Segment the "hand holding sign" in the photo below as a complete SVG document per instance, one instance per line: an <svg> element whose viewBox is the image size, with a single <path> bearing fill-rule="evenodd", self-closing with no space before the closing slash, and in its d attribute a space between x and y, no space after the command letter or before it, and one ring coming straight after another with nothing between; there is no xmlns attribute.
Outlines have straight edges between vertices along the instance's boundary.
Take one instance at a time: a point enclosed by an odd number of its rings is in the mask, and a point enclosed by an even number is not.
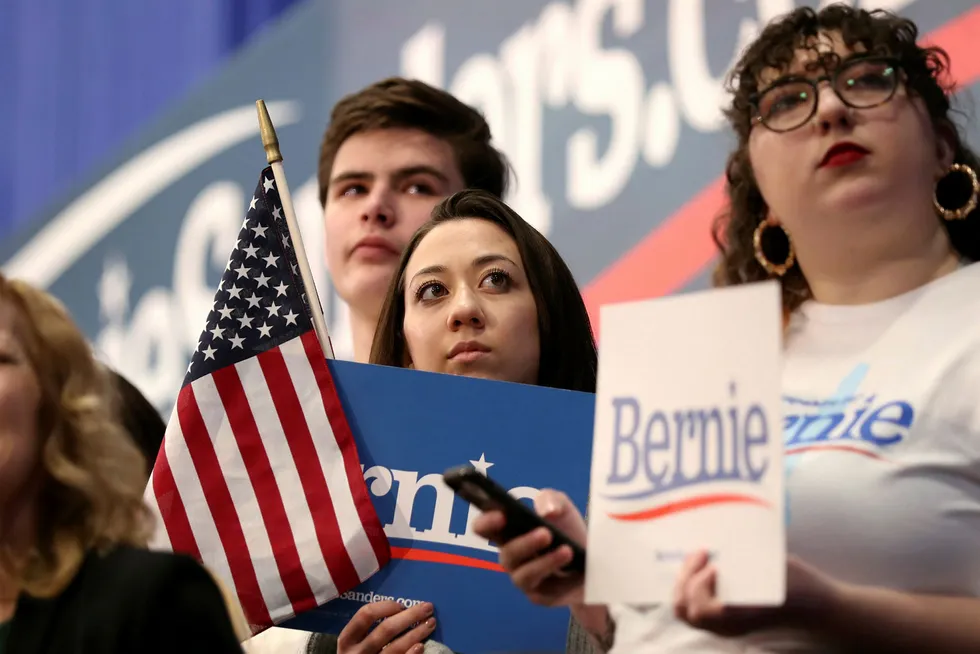
<svg viewBox="0 0 980 654"><path fill-rule="evenodd" d="M600 351L590 495L591 503L585 597L588 603L646 604L671 602L683 560L696 551L708 549L717 568L717 588L711 587L714 601L746 606L777 606L785 600L785 542L780 395L781 369L781 315L779 289L775 283L760 283L647 301L604 306L600 312L604 340Z"/></svg>
<svg viewBox="0 0 980 654"><path fill-rule="evenodd" d="M568 606L577 622L603 645L603 650L608 650L615 630L606 607L601 605L587 606L584 602L584 578L581 574L565 572L574 554L566 545L549 551L553 538L550 530L542 528L502 544L499 549L501 566L510 576L512 581L536 604L547 606ZM575 505L565 493L544 488L535 499L535 509L539 515L575 542L584 544L587 537L586 523ZM489 512L479 517L475 524L475 531L489 539L497 538L507 524L502 512Z"/></svg>
<svg viewBox="0 0 980 654"><path fill-rule="evenodd" d="M840 583L795 557L787 557L787 598L783 605L775 607L736 607L724 605L716 596L717 569L710 562L707 552L701 551L691 555L686 559L675 589L674 610L676 616L694 627L727 637L740 636L759 629L791 625L805 626L810 617L823 614L822 608L833 604L840 590Z"/></svg>
<svg viewBox="0 0 980 654"><path fill-rule="evenodd" d="M341 632L337 641L337 654L377 654L383 649L394 654L417 654L423 651L423 643L433 632L436 622L432 616L434 608L431 603L424 603L408 608L395 601L368 603L359 610Z"/></svg>

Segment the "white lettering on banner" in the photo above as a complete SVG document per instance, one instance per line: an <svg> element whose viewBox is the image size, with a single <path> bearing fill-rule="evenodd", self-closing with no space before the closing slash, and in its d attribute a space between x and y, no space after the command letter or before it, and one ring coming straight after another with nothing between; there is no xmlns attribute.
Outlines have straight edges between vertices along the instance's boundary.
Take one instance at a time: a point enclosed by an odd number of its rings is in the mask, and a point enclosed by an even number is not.
<svg viewBox="0 0 980 654"><path fill-rule="evenodd" d="M683 122L696 131L711 133L723 128L724 78L739 54L768 21L796 7L795 0L755 0L755 18L744 18L732 26L731 55L725 65L713 70L708 57L706 0L668 0L666 8L666 60L669 80L652 81L649 87L639 58L630 49L601 42L605 21L610 18L613 38L622 41L637 34L651 18L644 0L578 0L574 2L549 2L542 11L501 42L497 53L477 52L461 63L447 84L445 25L431 20L405 42L401 50L401 74L444 88L485 113L497 143L513 164L518 181L507 199L531 224L547 235L552 228L552 201L543 189L543 167L561 165L544 157L544 109L573 108L608 125L608 139L601 152L599 131L586 125L573 132L565 145L565 200L574 209L595 211L618 199L641 159L654 169L669 165L677 151ZM902 9L915 0L863 0L860 6ZM717 15L721 0L711 0L712 14Z"/></svg>
<svg viewBox="0 0 980 654"><path fill-rule="evenodd" d="M531 28L525 27L501 44L502 75L511 81L513 91L507 104L510 111L510 121L512 125L525 127L512 130L509 136L509 150L507 154L515 168L523 171L515 182L514 201L522 213L536 218L535 226L545 234L551 230L552 207L543 190L543 154L541 146L544 116L540 95L542 69L538 66L527 65L527 61L540 61L541 55L538 34Z"/></svg>
<svg viewBox="0 0 980 654"><path fill-rule="evenodd" d="M605 155L598 154L598 137L594 129L582 128L571 136L567 145L566 199L574 208L591 210L602 207L618 196L632 175L640 145L640 120L645 82L643 68L632 52L624 49L602 50L601 33L605 12L612 11L614 35L622 39L635 34L643 24L643 0L580 0L578 28L573 34L580 52L576 68L579 76L573 85L573 97L576 107L587 115L609 115L611 134Z"/></svg>
<svg viewBox="0 0 980 654"><path fill-rule="evenodd" d="M450 536L450 522L455 493L443 482L441 474L434 473L426 474L420 480L416 471L391 470L392 475L398 486L393 523L385 530L391 538L414 538L422 532L411 527L410 523L418 492L424 488L434 489L436 496L432 524L429 531L434 535L440 535L448 540Z"/></svg>
<svg viewBox="0 0 980 654"><path fill-rule="evenodd" d="M436 543L496 552L496 548L485 539L475 534L472 529L473 522L480 512L476 507L469 505L464 533L458 534L450 531L450 521L454 503L456 499L455 494L444 482L441 474L433 473L425 474L420 478L418 472L393 469L378 465L367 468L362 464L361 469L369 490L375 497L383 497L389 494L397 481L394 514L391 522L384 525L384 531L389 538L406 539L424 543ZM417 501L422 497L426 501L434 494L432 525L426 529L415 529L411 525ZM508 491L511 496L520 499L534 500L541 490L528 486L519 486ZM424 489L431 489L431 492L419 493ZM494 464L483 464L488 467Z"/></svg>
<svg viewBox="0 0 980 654"><path fill-rule="evenodd" d="M207 282L209 269L220 269L228 260L228 254L239 232L248 202L244 196L245 192L240 184L228 181L217 181L211 183L194 198L185 216L176 244L173 273L173 286L175 298L180 304L178 319L181 324L170 326L183 331L181 339L184 343L196 344L208 315L212 308L215 290Z"/></svg>
<svg viewBox="0 0 980 654"><path fill-rule="evenodd" d="M411 70L411 77L431 85L440 86L444 77L444 64L445 32L444 28L440 23L430 22L405 42L401 50L402 70Z"/></svg>
<svg viewBox="0 0 980 654"><path fill-rule="evenodd" d="M653 168L662 168L671 162L680 138L680 118L672 87L665 83L657 83L651 87L647 97L643 128L644 134L643 151L644 161Z"/></svg>
<svg viewBox="0 0 980 654"><path fill-rule="evenodd" d="M204 162L258 133L254 104L224 111L194 123L152 145L117 168L76 198L52 219L27 243L3 264L5 274L45 288L62 276L75 262L105 236L160 192ZM300 119L299 104L292 101L271 101L266 104L277 127L292 124Z"/></svg>
<svg viewBox="0 0 980 654"><path fill-rule="evenodd" d="M172 288L156 286L146 290L130 310L130 291L135 276L125 255L110 252L103 262L103 273L96 290L100 305L101 329L94 339L97 355L132 381L159 409L170 409L195 347L215 289L208 281L208 271L225 262L244 214L244 190L229 180L214 180L192 200L182 223L174 257ZM203 163L258 134L254 104L228 109L189 125L150 146L111 172L59 212L25 245L4 264L5 273L45 288L59 279L98 242L165 189ZM325 305L335 351L339 357L350 356L350 337L345 308L327 287L324 267L322 217L317 196L317 182L314 176L294 193L294 203L313 272ZM266 102L277 128L295 124L301 119L301 105L289 99ZM132 269L141 270L141 261Z"/></svg>
<svg viewBox="0 0 980 654"><path fill-rule="evenodd" d="M348 591L343 593L338 597L341 599L355 601L364 604L386 601L395 601L409 609L414 606L424 602L424 600L420 600L408 598L398 598L377 594L372 591L363 592L359 591Z"/></svg>
<svg viewBox="0 0 980 654"><path fill-rule="evenodd" d="M713 76L709 66L705 34L705 0L672 0L668 3L667 36L668 55L667 60L681 112L688 124L701 132L711 132L721 128L724 121L722 110L724 105L724 76L734 63L738 55L758 33L759 25L755 21L747 20L740 21L737 32L737 44L731 61L723 68L718 77ZM758 0L757 7L760 13L771 11L776 4L792 9L793 0Z"/></svg>

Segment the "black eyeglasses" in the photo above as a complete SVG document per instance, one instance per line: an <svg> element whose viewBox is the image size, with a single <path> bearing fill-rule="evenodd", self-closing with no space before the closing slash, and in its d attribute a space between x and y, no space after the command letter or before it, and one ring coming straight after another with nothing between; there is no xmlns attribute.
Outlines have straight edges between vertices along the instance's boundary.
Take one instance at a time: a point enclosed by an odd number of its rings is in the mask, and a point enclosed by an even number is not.
<svg viewBox="0 0 980 654"><path fill-rule="evenodd" d="M883 57L856 58L845 62L831 74L816 78L796 77L783 78L750 100L756 113L752 120L775 132L787 132L801 127L816 113L819 94L819 84L827 80L836 94L845 105L858 109L870 108L884 104L892 99L900 81L899 64L895 59Z"/></svg>

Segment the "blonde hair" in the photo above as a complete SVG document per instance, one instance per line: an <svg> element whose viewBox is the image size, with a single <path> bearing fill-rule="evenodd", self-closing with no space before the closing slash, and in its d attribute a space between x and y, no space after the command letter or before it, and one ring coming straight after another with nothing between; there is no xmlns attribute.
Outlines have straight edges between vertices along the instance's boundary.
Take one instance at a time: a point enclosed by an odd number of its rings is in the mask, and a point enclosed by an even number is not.
<svg viewBox="0 0 980 654"><path fill-rule="evenodd" d="M0 302L13 310L15 333L37 379L40 394L37 427L43 476L37 502L37 538L29 552L14 552L7 549L0 553L0 563L13 586L40 598L57 595L72 580L86 554L93 549L103 551L118 545L145 547L152 529L152 517L142 498L147 474L145 459L117 418L117 397L112 379L95 359L85 338L61 303L47 293L25 283L0 276Z"/></svg>
<svg viewBox="0 0 980 654"><path fill-rule="evenodd" d="M0 302L14 310L14 332L29 361L39 385L38 432L44 477L39 495L37 541L28 553L0 551L0 566L15 587L39 598L58 595L74 577L88 551L105 551L121 544L145 549L153 527L152 515L142 496L147 480L147 461L119 419L122 400L114 375L96 360L85 338L63 305L51 295L22 281L9 280L0 273ZM252 635L239 603L221 580L206 566L226 605L233 629L241 642Z"/></svg>
<svg viewBox="0 0 980 654"><path fill-rule="evenodd" d="M252 637L253 633L238 599L217 574L205 566L221 595L229 615L230 621L234 632L246 653L251 649L248 640Z"/></svg>

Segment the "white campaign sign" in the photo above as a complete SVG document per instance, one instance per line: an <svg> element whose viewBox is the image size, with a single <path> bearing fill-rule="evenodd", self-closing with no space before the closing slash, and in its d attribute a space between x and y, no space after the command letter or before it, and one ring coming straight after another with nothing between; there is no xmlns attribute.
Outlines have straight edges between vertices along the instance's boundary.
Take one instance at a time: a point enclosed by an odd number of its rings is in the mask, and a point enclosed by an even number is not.
<svg viewBox="0 0 980 654"><path fill-rule="evenodd" d="M733 605L779 605L785 598L785 535L780 388L782 338L779 287L774 281L602 307L600 317L602 336L594 431L586 587L586 602L646 604L670 601L683 557L699 549L708 550L718 570L717 591L720 600Z"/></svg>

